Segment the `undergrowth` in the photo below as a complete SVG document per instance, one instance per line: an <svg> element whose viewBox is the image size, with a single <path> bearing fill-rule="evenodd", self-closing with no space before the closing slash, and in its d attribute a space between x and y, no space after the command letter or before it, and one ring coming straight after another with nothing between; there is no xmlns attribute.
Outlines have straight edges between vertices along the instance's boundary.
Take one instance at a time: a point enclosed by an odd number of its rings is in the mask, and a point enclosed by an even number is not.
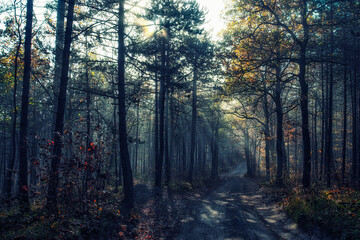
<svg viewBox="0 0 360 240"><path fill-rule="evenodd" d="M287 191L282 191L288 194L286 194L281 203L291 218L297 222L302 227L309 231L316 225L329 234L337 239L360 239L360 193L350 188L334 188L330 190L317 189L313 188L309 190L304 190L298 187Z"/></svg>
<svg viewBox="0 0 360 240"><path fill-rule="evenodd" d="M54 239L132 239L140 238L144 235L148 239L150 235L143 232L144 225L139 226L140 217L138 213L143 210L154 211L155 207L151 204L147 207L147 202L154 202L151 196L146 195L145 201L134 210L130 212L120 203L119 199L122 199L121 191L116 193L109 190L98 195L98 197L87 201L82 204L72 200L60 198L61 202L57 216L50 215L46 212L46 208L43 203L31 206L31 211L22 214L19 210L17 202L13 202L11 207L6 206L0 207L0 239L29 239L33 240ZM186 181L174 181L165 189L169 189L174 194L181 196L187 196L190 200L193 195L198 196L203 192L210 187L214 187L217 184L208 180L203 180L195 178L192 185ZM142 184L135 185L138 193L143 193L148 191L146 186ZM164 229L170 223L167 214L159 214L164 216ZM178 202L177 208L182 209L183 206ZM186 214L183 209L182 214ZM178 213L179 220L181 214ZM159 234L154 231L154 235ZM154 230L158 230L155 226Z"/></svg>
<svg viewBox="0 0 360 240"><path fill-rule="evenodd" d="M58 216L50 215L46 212L45 207L32 206L31 210L25 213L21 213L15 203L12 208L0 208L0 239L23 239L35 240L52 239L131 239L135 237L134 233L131 230L135 227L137 219L133 216L137 214L133 212L127 212L123 206L114 201L110 201L102 204L92 204L92 208L81 214L75 209L72 213L60 210L65 206L59 206ZM125 225L127 229L122 235L119 234L123 229Z"/></svg>

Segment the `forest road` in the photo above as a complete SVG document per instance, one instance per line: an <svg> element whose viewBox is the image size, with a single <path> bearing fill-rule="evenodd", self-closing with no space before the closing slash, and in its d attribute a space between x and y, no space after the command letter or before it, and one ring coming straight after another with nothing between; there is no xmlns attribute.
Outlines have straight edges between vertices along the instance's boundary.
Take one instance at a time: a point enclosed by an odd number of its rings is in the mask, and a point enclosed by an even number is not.
<svg viewBox="0 0 360 240"><path fill-rule="evenodd" d="M294 239L312 239L300 231L294 223L281 211L277 207L265 205L261 200L261 197L258 193L258 187L255 181L244 176L246 169L246 165L242 164L230 173L222 176L223 181L216 189L205 196L200 198L193 204L190 216L183 220L179 233L174 239L194 240L207 239L239 239L250 240L257 239L261 240Z"/></svg>

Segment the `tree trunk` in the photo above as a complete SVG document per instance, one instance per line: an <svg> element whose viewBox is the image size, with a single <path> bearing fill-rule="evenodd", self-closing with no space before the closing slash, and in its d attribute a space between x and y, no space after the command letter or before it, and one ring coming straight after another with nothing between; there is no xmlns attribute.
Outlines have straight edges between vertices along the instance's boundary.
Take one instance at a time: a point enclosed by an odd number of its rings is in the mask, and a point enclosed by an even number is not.
<svg viewBox="0 0 360 240"><path fill-rule="evenodd" d="M147 175L150 176L152 167L153 166L152 163L152 145L151 141L152 133L151 135L152 131L152 124L151 117L149 117L149 121L148 134L148 160L147 171ZM151 113L149 113L149 116L151 116Z"/></svg>
<svg viewBox="0 0 360 240"><path fill-rule="evenodd" d="M125 36L124 13L124 4L125 0L119 0L119 11L118 34L118 83L119 125L119 136L120 152L122 169L123 177L123 182L124 202L128 208L133 208L134 204L134 195L133 178L129 155L128 144L127 130L126 123L126 105L125 98L126 100L125 91L125 47L124 40Z"/></svg>
<svg viewBox="0 0 360 240"><path fill-rule="evenodd" d="M21 207L23 211L29 210L28 179L28 152L27 154L28 136L27 137L29 121L28 119L29 111L29 100L30 84L31 62L31 47L32 31L33 9L33 0L28 0L26 10L26 23L25 42L24 65L23 87L21 101L20 126L20 144L19 155L20 159L19 170L19 198Z"/></svg>
<svg viewBox="0 0 360 240"><path fill-rule="evenodd" d="M270 135L270 131L269 127L270 117L268 103L266 95L264 95L263 100L263 109L265 117L264 135L265 137L265 156L266 174L266 178L268 182L270 179L270 142L271 138Z"/></svg>
<svg viewBox="0 0 360 240"><path fill-rule="evenodd" d="M86 150L89 149L90 149L91 137L91 109L90 111L91 101L90 88L89 69L88 62L86 62L86 69L85 73L86 81L86 86L87 90L86 95ZM86 56L88 56L87 38L86 36ZM86 151L86 152L89 158L89 153L90 155L89 151Z"/></svg>
<svg viewBox="0 0 360 240"><path fill-rule="evenodd" d="M299 80L301 88L301 92L300 101L302 117L302 126L303 148L303 180L302 178L303 187L306 188L310 187L311 171L311 159L310 150L311 152L310 143L309 127L308 106L308 85L306 81L306 44L301 45L300 58L300 67Z"/></svg>
<svg viewBox="0 0 360 240"><path fill-rule="evenodd" d="M355 77L356 81L356 86L357 106L357 127L356 140L356 144L353 145L356 150L356 154L357 170L356 168L357 174L357 184L359 184L360 182L360 82L358 78L358 73L359 69L358 67L360 63L360 60L359 53L357 50L356 52L355 69L356 73ZM357 36L356 43L356 49L359 49L359 41Z"/></svg>
<svg viewBox="0 0 360 240"><path fill-rule="evenodd" d="M20 120L20 144L19 155L20 159L19 166L19 199L22 211L26 211L29 210L28 191L28 160L27 151L28 139L27 135L28 131L28 119L29 97L30 84L31 62L32 31L33 9L33 0L28 0L27 3L26 26L25 41L24 64L23 86L22 95L21 107Z"/></svg>
<svg viewBox="0 0 360 240"><path fill-rule="evenodd" d="M56 118L54 135L54 139L53 158L51 164L49 183L48 188L47 203L47 207L49 211L56 214L57 212L57 192L59 181L59 166L62 156L62 141L64 121L66 98L67 85L68 81L68 76L70 61L71 36L72 32L73 18L74 12L75 0L70 0L69 2L65 38L63 55L62 60L63 58L61 73L60 90L59 88L58 104L56 114Z"/></svg>
<svg viewBox="0 0 360 240"><path fill-rule="evenodd" d="M203 144L202 155L203 153L202 158L202 175L205 176L206 176L206 170L207 154L207 146L206 141L205 134L203 134Z"/></svg>
<svg viewBox="0 0 360 240"><path fill-rule="evenodd" d="M7 131L5 122L6 120L6 116L7 115L3 114L3 117L2 122L3 120L2 128L1 143L2 141L1 148L1 156L2 160L0 164L1 164L1 170L0 174L3 178L1 189L2 189L6 188L4 187L5 181L7 164L6 161L6 150L7 146L6 135Z"/></svg>
<svg viewBox="0 0 360 240"><path fill-rule="evenodd" d="M140 101L137 102L136 111L136 137L135 142L136 146L135 147L135 159L134 163L135 163L133 168L134 170L134 175L136 178L138 171L138 160L139 142L139 112L140 106L139 108L140 102Z"/></svg>
<svg viewBox="0 0 360 240"><path fill-rule="evenodd" d="M113 105L114 103L113 114L113 150L112 148L113 153L115 173L115 187L114 192L117 193L118 191L118 187L120 183L121 176L121 172L119 168L119 166L122 166L118 163L117 144L117 116L116 118L117 113L116 100L114 99ZM114 92L115 94L115 91Z"/></svg>
<svg viewBox="0 0 360 240"><path fill-rule="evenodd" d="M169 105L169 95L168 91L166 91L165 102L165 117L164 122L165 120L164 127L164 151L165 169L165 183L168 187L169 182L170 183L168 178L170 167L169 147Z"/></svg>
<svg viewBox="0 0 360 240"><path fill-rule="evenodd" d="M167 92L166 105L166 124L165 129L166 127L166 132L165 137L166 135L165 146L165 165L166 163L165 170L165 182L168 187L171 180L171 175L172 155L172 128L172 122L171 115L172 117L171 110L171 101L168 90ZM170 122L170 127L169 125Z"/></svg>
<svg viewBox="0 0 360 240"><path fill-rule="evenodd" d="M314 120L314 153L313 152L314 158L314 166L315 178L317 179L319 178L318 173L319 173L318 166L318 147L317 130L317 121L318 101L319 100L315 99L315 103Z"/></svg>
<svg viewBox="0 0 360 240"><path fill-rule="evenodd" d="M244 143L245 156L247 168L247 175L252 176L251 161L250 151L249 134L247 129L245 129L244 132L244 139L245 145Z"/></svg>
<svg viewBox="0 0 360 240"><path fill-rule="evenodd" d="M6 149L7 145L6 136L6 131L7 133L5 121L6 121L6 116L7 115L3 114L3 120L2 118L3 123L2 125L1 144L1 158L0 167L1 165L0 176L4 177L3 178L3 182L2 180L1 185L2 183L1 187L2 191L5 187L4 188L5 181L7 164L6 161Z"/></svg>
<svg viewBox="0 0 360 240"><path fill-rule="evenodd" d="M324 169L324 157L325 153L324 152L325 132L326 115L325 96L324 76L324 65L325 64L321 63L321 110L322 114L321 123L321 141L320 160L320 166L319 179L321 180L323 179Z"/></svg>
<svg viewBox="0 0 360 240"><path fill-rule="evenodd" d="M356 65L356 61L355 59L353 66L353 74L352 87L351 85L352 91L351 90L352 100L352 146L356 146L357 142L357 131L358 125L357 108L358 106L356 92L357 94L356 87L356 80L357 82L356 75L357 69ZM357 175L357 151L356 147L352 147L352 172L351 181L353 185L356 183ZM356 55L354 52L355 58L356 60Z"/></svg>
<svg viewBox="0 0 360 240"><path fill-rule="evenodd" d="M187 158L186 143L186 132L183 137L183 142L182 146L183 144L182 159L182 172L184 173L186 172Z"/></svg>
<svg viewBox="0 0 360 240"><path fill-rule="evenodd" d="M277 134L276 141L277 163L276 185L281 186L283 185L283 173L284 153L284 149L283 122L283 112L281 98L281 91L282 93L281 87L280 70L281 70L279 65L276 70L277 80L276 82L275 99L277 123Z"/></svg>
<svg viewBox="0 0 360 240"><path fill-rule="evenodd" d="M12 124L11 145L11 153L10 160L8 163L4 184L4 193L5 199L9 200L11 197L13 181L12 180L12 174L14 169L16 154L16 136L17 114L17 96L16 98L17 90L17 86L18 80L17 82L18 68L18 61L20 50L22 39L20 34L19 39L19 41L17 45L14 63L14 79L13 102L13 107ZM16 12L15 15L16 17Z"/></svg>
<svg viewBox="0 0 360 240"><path fill-rule="evenodd" d="M354 81L354 86L353 84L354 94L353 92L354 97L353 124L354 128L353 135L353 159L354 157L353 164L353 184L359 184L360 180L360 148L359 150L360 144L360 95L359 97L360 91L360 85L358 77L358 70L359 72L358 66L360 62L360 58L358 52L354 50L354 77L353 75ZM358 37L354 38L354 43L355 49L359 49L359 44Z"/></svg>
<svg viewBox="0 0 360 240"><path fill-rule="evenodd" d="M64 34L65 34L64 30L65 22L64 20L65 16L65 0L58 0L57 3L57 10L56 29L55 50L55 59L54 72L53 87L54 105L55 109L58 105L58 101L61 77L62 65L63 61L64 39ZM56 121L56 109L54 110L53 119L54 124Z"/></svg>
<svg viewBox="0 0 360 240"><path fill-rule="evenodd" d="M90 151L87 150L92 148L91 147L91 112L90 108L91 104L90 85L89 72L88 60L86 60L85 69L86 67L85 71L86 89L87 89L86 94L86 134L85 157L85 161L91 164L92 160L91 159L92 155ZM86 197L86 194L88 189L88 185L90 178L91 172L90 174L90 169L87 168L85 171L85 179L83 185L83 191ZM87 36L85 36L86 54L86 58L88 55L88 45Z"/></svg>
<svg viewBox="0 0 360 240"><path fill-rule="evenodd" d="M158 89L158 77L156 72L155 75L155 111L154 130L154 156L155 170L158 165L159 151L159 108Z"/></svg>
<svg viewBox="0 0 360 240"><path fill-rule="evenodd" d="M161 188L162 180L162 170L164 155L164 122L165 104L166 82L166 47L165 38L163 38L161 44L162 44L161 49L161 74L160 83L159 104L159 155L157 159L156 158L155 177L155 186Z"/></svg>
<svg viewBox="0 0 360 240"><path fill-rule="evenodd" d="M295 125L294 139L295 137L294 142L294 168L295 176L297 175L299 166L298 165L298 130L296 126Z"/></svg>
<svg viewBox="0 0 360 240"><path fill-rule="evenodd" d="M195 57L194 67L193 72L194 70L193 77L193 84L192 89L193 93L192 100L192 121L190 149L190 162L188 180L192 185L194 166L195 154L196 138L197 110L197 105L196 107L197 101L197 83L196 85L197 77L197 57Z"/></svg>
<svg viewBox="0 0 360 240"><path fill-rule="evenodd" d="M33 120L34 126L32 130L32 142L31 146L30 163L30 186L32 191L35 192L37 191L37 165L38 153L38 149L37 132L37 116L36 112L37 106L33 106ZM34 98L36 98L35 95Z"/></svg>
<svg viewBox="0 0 360 240"><path fill-rule="evenodd" d="M327 134L325 146L326 146L325 151L326 174L327 186L330 187L331 183L331 176L332 160L333 156L332 152L333 140L332 141L333 135L332 137L333 129L333 84L334 86L333 79L333 64L331 61L329 72L330 70L329 83L329 88L328 105L328 109L327 122L328 128L326 132ZM330 53L332 57L332 55L334 51L333 42L333 31L331 28L331 37L330 41L331 47ZM331 8L331 20L329 21L332 21L332 5Z"/></svg>
<svg viewBox="0 0 360 240"><path fill-rule="evenodd" d="M342 184L346 183L345 182L345 171L346 155L346 151L347 133L347 71L346 64L345 62L344 71L344 76L343 83L344 93L343 98L344 102L343 115L343 137L342 156Z"/></svg>
<svg viewBox="0 0 360 240"><path fill-rule="evenodd" d="M218 124L216 124L215 128L215 132L212 139L212 148L211 146L212 154L212 164L211 173L211 177L213 181L217 181L219 179L218 170L219 163L218 154L218 142L217 144L218 138Z"/></svg>

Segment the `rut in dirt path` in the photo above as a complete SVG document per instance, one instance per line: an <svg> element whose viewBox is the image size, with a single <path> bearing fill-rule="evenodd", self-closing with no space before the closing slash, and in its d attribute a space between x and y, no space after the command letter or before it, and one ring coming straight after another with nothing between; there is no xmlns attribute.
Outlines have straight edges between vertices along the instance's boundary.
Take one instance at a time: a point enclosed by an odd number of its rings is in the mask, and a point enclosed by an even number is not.
<svg viewBox="0 0 360 240"><path fill-rule="evenodd" d="M182 239L186 240L195 239L244 239L248 240L257 239L261 240L292 239L311 239L297 229L286 216L262 206L256 194L258 188L256 182L243 176L246 170L245 163L229 174L223 176L224 179L222 184L206 196L196 201L192 207L192 214L182 221L183 224L178 235L173 238L178 239ZM285 221L288 226L285 227Z"/></svg>

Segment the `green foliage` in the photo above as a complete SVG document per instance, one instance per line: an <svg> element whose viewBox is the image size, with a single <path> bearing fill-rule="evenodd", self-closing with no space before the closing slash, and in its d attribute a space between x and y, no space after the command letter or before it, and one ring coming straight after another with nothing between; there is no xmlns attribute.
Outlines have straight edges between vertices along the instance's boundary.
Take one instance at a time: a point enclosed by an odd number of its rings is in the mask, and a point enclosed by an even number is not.
<svg viewBox="0 0 360 240"><path fill-rule="evenodd" d="M290 216L297 222L301 225L306 227L306 224L310 224L312 221L311 217L313 214L313 212L310 206L305 199L298 196L293 196L289 202L289 206L288 206L287 210Z"/></svg>
<svg viewBox="0 0 360 240"><path fill-rule="evenodd" d="M174 181L170 184L169 188L173 191L178 192L185 192L192 191L193 189L190 183L186 181Z"/></svg>
<svg viewBox="0 0 360 240"><path fill-rule="evenodd" d="M283 202L286 210L293 219L306 229L312 229L314 224L318 225L325 230L325 231L339 239L360 239L360 192L348 188L344 188L329 190L317 190L308 192L295 188Z"/></svg>
<svg viewBox="0 0 360 240"><path fill-rule="evenodd" d="M6 211L4 209L0 210L0 233L1 239L32 239L30 240L42 239L114 239L120 230L122 224L128 224L134 221L127 218L121 213L125 210L121 209L115 209L114 206L119 204L112 203L98 209L98 211L89 213L88 215L78 216L76 217L60 213L57 217L50 216L43 210L34 210L23 214L16 209L13 209Z"/></svg>
<svg viewBox="0 0 360 240"><path fill-rule="evenodd" d="M55 234L55 227L59 223L52 219L47 219L41 211L35 211L27 213L23 215L16 209L12 209L5 212L1 211L0 216L0 223L1 227L0 234L4 239L56 239L53 237Z"/></svg>

